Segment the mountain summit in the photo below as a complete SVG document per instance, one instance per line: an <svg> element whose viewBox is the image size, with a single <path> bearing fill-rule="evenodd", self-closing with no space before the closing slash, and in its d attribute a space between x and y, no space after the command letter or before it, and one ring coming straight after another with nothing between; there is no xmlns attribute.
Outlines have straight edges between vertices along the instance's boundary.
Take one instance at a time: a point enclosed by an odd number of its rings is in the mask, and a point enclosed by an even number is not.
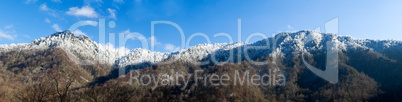
<svg viewBox="0 0 402 102"><path fill-rule="evenodd" d="M393 40L379 40L357 39L347 36L343 36L327 33L322 33L306 30L295 32L286 32L280 33L273 37L267 38L250 44L242 43L201 44L197 45L188 49L177 52L168 52L164 53L158 52L154 52L144 49L139 48L131 50L123 48L115 48L111 45L102 45L93 41L88 36L76 36L67 30L66 31L54 33L49 36L40 38L33 41L30 43L22 44L0 45L0 52L30 50L42 50L50 48L61 48L78 60L89 59L96 62L105 63L111 65L116 65L123 67L130 65L140 64L145 62L154 63L168 59L178 59L192 61L199 61L211 59L212 54L216 58L215 60L219 62L228 60L230 56L230 52L234 51L235 57L231 58L237 58L241 55L240 60L245 60L244 53L246 46L248 49L248 56L253 60L260 58L261 56L274 55L292 55L293 52L321 50L326 47L326 42L329 41L336 43L337 48L344 51L351 50L358 48L367 49L382 53L386 52L391 49L396 49L400 51L402 50L402 42ZM260 47L265 45L266 49L253 49L253 47ZM237 62L238 58L231 61ZM383 54L389 57L393 57L386 54Z"/></svg>
<svg viewBox="0 0 402 102"><path fill-rule="evenodd" d="M116 48L109 44L103 45L96 42L85 36L76 36L69 31L58 32L46 37L39 38L29 43L22 44L0 45L0 83L3 83L1 87L9 87L17 90L24 89L18 93L19 97L31 98L29 94L34 96L41 93L43 89L54 90L49 93L56 94L58 88L66 88L66 93L74 93L67 96L82 100L102 97L102 100L135 96L135 100L150 101L170 99L188 101L199 99L218 101L226 100L241 101L247 100L252 101L312 101L316 100L325 101L341 101L346 100L351 101L384 100L399 101L402 92L395 90L401 90L402 70L402 42L393 40L380 40L356 39L349 36L342 36L335 34L305 30L296 32L284 32L268 38L252 43L242 43L198 44L182 51L161 53L139 48L130 50L125 48ZM208 83L212 81L202 80L199 85L195 84L198 80L194 75L196 70L204 71L199 74L205 77L216 75L225 75L235 78L233 84L216 86ZM256 75L265 75L268 73L273 86L255 85L236 85L236 76L244 75L243 80ZM133 78L131 73L126 73L133 70L142 75L156 75L149 78L152 87L146 86L131 86L126 84ZM186 78L191 78L178 85L171 83L166 86L158 86L159 75L163 74L167 81L174 81L173 76L180 76L176 73L180 73ZM337 67L331 69L329 73L317 74L316 71L327 72L328 65ZM333 59L327 59L329 52L337 57ZM279 82L285 83L284 87L274 85ZM46 95L49 99L56 98L51 95ZM72 88L58 85L72 85ZM330 75L335 77L326 77L321 75ZM5 91L11 94L17 91ZM279 78L285 78L281 81L275 80ZM284 76L272 77L279 74ZM262 64L253 62L261 62Z"/></svg>

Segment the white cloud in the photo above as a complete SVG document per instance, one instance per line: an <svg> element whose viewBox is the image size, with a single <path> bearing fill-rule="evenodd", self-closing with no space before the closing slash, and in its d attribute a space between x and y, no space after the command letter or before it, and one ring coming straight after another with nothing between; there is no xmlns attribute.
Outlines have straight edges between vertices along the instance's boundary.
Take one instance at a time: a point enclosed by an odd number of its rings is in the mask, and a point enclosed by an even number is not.
<svg viewBox="0 0 402 102"><path fill-rule="evenodd" d="M144 36L140 36L136 38L131 38L134 40L144 40L148 41L148 42L151 46L152 47L156 46L157 45L161 45L162 43L157 40L155 36L152 36L148 38L142 37ZM128 34L132 33L128 28L127 30L120 32L124 34ZM155 42L154 43L152 46L151 42Z"/></svg>
<svg viewBox="0 0 402 102"><path fill-rule="evenodd" d="M55 31L60 32L62 31L62 28L61 30L58 24L53 24L52 29L53 27Z"/></svg>
<svg viewBox="0 0 402 102"><path fill-rule="evenodd" d="M145 39L147 38L140 36L135 38L131 38L129 39L138 40L145 40L143 39L147 40ZM131 34L132 33L128 28L127 30L120 32L123 34L128 35L126 34Z"/></svg>
<svg viewBox="0 0 402 102"><path fill-rule="evenodd" d="M84 35L82 36L87 36L85 33L78 29L74 31L73 34L75 34L77 36Z"/></svg>
<svg viewBox="0 0 402 102"><path fill-rule="evenodd" d="M56 17L56 10L55 10L48 8L48 5L47 7L46 3L42 4L41 4L39 8L41 11L45 11L49 13L48 14L53 16Z"/></svg>
<svg viewBox="0 0 402 102"><path fill-rule="evenodd" d="M287 25L287 28L293 30L294 29L291 25Z"/></svg>
<svg viewBox="0 0 402 102"><path fill-rule="evenodd" d="M61 3L63 3L59 0L51 0L52 2Z"/></svg>
<svg viewBox="0 0 402 102"><path fill-rule="evenodd" d="M11 25L4 26L6 27L3 29L10 29L15 26L13 24Z"/></svg>
<svg viewBox="0 0 402 102"><path fill-rule="evenodd" d="M66 12L66 14L76 16L82 16L90 18L96 18L98 17L98 13L91 7L89 6L85 6L81 8L76 7L72 7L68 9L70 10Z"/></svg>
<svg viewBox="0 0 402 102"><path fill-rule="evenodd" d="M23 37L30 38L30 36L28 35L22 35Z"/></svg>
<svg viewBox="0 0 402 102"><path fill-rule="evenodd" d="M14 30L10 30L15 26L12 24L10 25L8 25L3 28L5 29L0 29L0 41L2 37L3 38L11 40L13 40L17 37L17 33L16 35Z"/></svg>
<svg viewBox="0 0 402 102"><path fill-rule="evenodd" d="M159 43L155 36L152 36L147 39L151 42L154 42L153 46L151 43L151 47L154 47L156 45L160 45L161 43L160 41Z"/></svg>
<svg viewBox="0 0 402 102"><path fill-rule="evenodd" d="M120 3L124 3L124 1L122 0L112 0L115 2Z"/></svg>
<svg viewBox="0 0 402 102"><path fill-rule="evenodd" d="M115 19L116 19L116 10L108 8L109 9L107 9L110 15L109 17Z"/></svg>
<svg viewBox="0 0 402 102"><path fill-rule="evenodd" d="M38 0L26 0L24 3L28 4L30 3L34 3Z"/></svg>
<svg viewBox="0 0 402 102"><path fill-rule="evenodd" d="M170 51L179 51L180 49L180 47L177 47L172 44L165 44L165 50Z"/></svg>
<svg viewBox="0 0 402 102"><path fill-rule="evenodd" d="M120 32L126 35L131 33L131 32L128 28L127 30Z"/></svg>
<svg viewBox="0 0 402 102"><path fill-rule="evenodd" d="M315 27L317 28L313 29L314 31L321 32L321 27Z"/></svg>
<svg viewBox="0 0 402 102"><path fill-rule="evenodd" d="M175 46L171 44L165 44L165 50L169 50L169 51L173 50Z"/></svg>
<svg viewBox="0 0 402 102"><path fill-rule="evenodd" d="M45 22L50 24L52 22L47 18L46 17Z"/></svg>
<svg viewBox="0 0 402 102"><path fill-rule="evenodd" d="M39 8L41 9L39 10L45 11L49 11L49 9L46 4L45 2L45 4L41 4Z"/></svg>
<svg viewBox="0 0 402 102"><path fill-rule="evenodd" d="M98 22L94 21L86 21L85 20L84 25L86 25L89 24L87 25L97 26Z"/></svg>
<svg viewBox="0 0 402 102"><path fill-rule="evenodd" d="M80 0L85 2L83 2L85 6L86 5L90 5L95 3L96 4L100 5L104 2L101 0Z"/></svg>
<svg viewBox="0 0 402 102"><path fill-rule="evenodd" d="M0 31L0 38L5 38L10 40L14 40L14 36L10 35L11 34L6 34L6 32L3 32L1 29Z"/></svg>
<svg viewBox="0 0 402 102"><path fill-rule="evenodd" d="M140 36L136 39L141 40L147 40L145 37L141 36Z"/></svg>

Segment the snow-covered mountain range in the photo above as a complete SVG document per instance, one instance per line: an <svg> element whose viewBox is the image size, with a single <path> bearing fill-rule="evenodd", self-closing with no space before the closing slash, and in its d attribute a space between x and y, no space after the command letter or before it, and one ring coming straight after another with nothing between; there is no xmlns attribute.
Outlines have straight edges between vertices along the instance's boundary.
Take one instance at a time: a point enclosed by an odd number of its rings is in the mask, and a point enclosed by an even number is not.
<svg viewBox="0 0 402 102"><path fill-rule="evenodd" d="M316 31L302 30L304 31L292 32L286 32L280 33L275 36L252 43L248 44L239 42L235 43L207 44L199 44L188 49L175 52L168 52L164 53L160 52L153 52L149 50L139 48L130 50L125 48L115 48L111 45L103 45L91 40L89 37L83 36L74 36L70 31L58 32L46 37L40 38L28 43L20 44L0 45L0 52L32 50L41 50L55 47L63 49L76 63L84 64L105 63L111 65L116 65L120 67L124 67L130 65L135 65L143 63L149 63L154 64L167 59L177 59L187 61L203 61L212 59L220 62L229 60L229 62L235 62L239 60L246 60L245 54L247 54L252 61L263 56L283 56L290 55L294 52L299 51L305 51L318 50L326 48L326 42L331 41L336 44L336 49L343 51L359 48L368 49L381 53L389 49L393 49L402 50L402 41L390 40L380 40L356 39L349 36L342 36L335 34L315 32ZM245 49L247 49L247 53L245 53Z"/></svg>

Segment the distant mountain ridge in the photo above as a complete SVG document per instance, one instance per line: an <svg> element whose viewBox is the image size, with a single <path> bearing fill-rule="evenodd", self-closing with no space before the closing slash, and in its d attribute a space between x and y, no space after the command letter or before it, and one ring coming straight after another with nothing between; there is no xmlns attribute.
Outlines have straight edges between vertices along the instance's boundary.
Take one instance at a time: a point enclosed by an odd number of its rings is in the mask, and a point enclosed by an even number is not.
<svg viewBox="0 0 402 102"><path fill-rule="evenodd" d="M103 98L111 92L128 92L124 94L115 94L121 96L135 96L132 100L153 101L181 100L186 101L204 100L219 101L225 100L252 101L337 101L400 101L402 85L402 59L402 41L358 39L348 36L304 30L305 31L279 33L275 36L252 43L246 43L200 44L187 49L175 52L153 52L149 50L139 48L130 50L125 48L116 48L109 44L103 45L96 42L85 36L75 36L69 31L55 33L49 36L40 38L28 43L22 44L0 45L0 80L1 86L14 90L8 91L0 90L0 98L11 100L22 96L8 97L16 92L23 95L32 88L46 89L57 84L51 84L57 82L71 82L74 87L69 88L70 92L69 96L73 99L81 99L91 97L92 92L100 91L94 98ZM227 86L203 85L204 81L199 85L193 84L197 81L190 77L194 74L194 70L204 70L203 76L214 74L236 76L235 70L245 74L246 70L253 74L265 74L274 69L286 77L286 86L247 86L231 85ZM126 85L131 79L128 73L120 73L120 68L124 68L128 71L135 70L142 74L152 75L165 74L175 76L174 72L180 72L191 79L187 87L183 91L182 86L157 86L155 90L147 86ZM337 71L339 82L333 83L308 69L306 63L321 70L326 70L326 53L333 50L338 51L338 58L329 61L339 61ZM262 65L252 64L255 61L266 62ZM33 96L41 91L31 90ZM113 99L118 96L112 96L104 99ZM58 99L50 95L48 99ZM53 77L59 75L63 77ZM119 76L125 74L125 77ZM67 81L71 79L76 81ZM44 82L48 83L43 86ZM329 43L334 45L326 45Z"/></svg>
<svg viewBox="0 0 402 102"><path fill-rule="evenodd" d="M291 53L298 51L304 51L320 50L326 47L325 42L330 40L336 43L337 49L345 51L351 49L361 48L368 49L381 53L383 53L389 49L393 49L402 50L402 41L390 40L379 40L357 39L347 36L343 36L327 33L322 33L306 30L295 32L285 32L277 34L276 36L265 39L249 44L239 42L227 44L228 43L216 44L199 44L188 49L176 52L168 52L164 53L158 52L153 52L149 50L139 48L130 50L123 48L115 48L110 45L102 45L92 40L86 36L75 36L69 30L62 32L58 32L46 37L39 38L29 43L22 44L0 45L0 52L19 50L35 50L46 49L54 47L59 47L80 60L85 59L96 59L101 63L105 63L111 65L116 65L123 67L130 65L140 64L144 62L148 62L152 64L168 59L174 58L183 60L200 61L207 59L211 59L212 53L218 62L229 60L228 59L230 55L230 50L234 50L234 58L237 58L238 51L237 47L241 49L241 60L245 60L244 51L245 46L269 46L265 49L249 50L248 55L253 60L254 60L262 56L273 55L291 55ZM89 64L93 62L85 62ZM236 59L233 62L238 62Z"/></svg>

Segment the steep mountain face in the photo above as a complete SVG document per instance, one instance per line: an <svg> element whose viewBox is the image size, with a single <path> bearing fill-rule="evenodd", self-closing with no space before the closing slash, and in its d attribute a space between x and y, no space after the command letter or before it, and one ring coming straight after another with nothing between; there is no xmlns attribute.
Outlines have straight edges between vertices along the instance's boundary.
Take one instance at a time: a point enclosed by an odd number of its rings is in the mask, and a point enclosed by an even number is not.
<svg viewBox="0 0 402 102"><path fill-rule="evenodd" d="M118 49L115 48L111 45L102 45L93 41L89 37L83 36L75 36L69 31L55 33L47 37L40 38L35 40L30 43L5 45L0 45L0 52L18 51L31 50L43 50L51 48L60 48L64 50L69 54L71 58L75 58L76 62L82 64L105 63L111 65L123 66L139 64L145 62L156 63L170 57L187 59L188 58L193 58L201 59L210 54L214 51L220 49L229 49L234 46L240 46L243 44L231 45L226 44L204 45L199 45L192 48L186 51L172 53L168 53L152 52L148 50L139 48L137 49L130 50L122 48Z"/></svg>
<svg viewBox="0 0 402 102"><path fill-rule="evenodd" d="M201 44L182 51L162 53L139 48L130 50L123 48L115 48L111 45L103 45L95 42L85 36L75 36L69 31L64 31L23 44L0 45L0 67L5 67L0 73L14 73L12 75L25 80L30 79L29 73L42 76L41 72L49 69L62 72L67 76L73 74L79 80L76 88L83 87L87 84L93 85L105 83L105 87L115 81L120 81L124 79L115 77L115 68L120 67L138 70L142 73L169 73L172 69L176 71L183 71L187 76L197 69L205 69L204 75L229 73L233 77L233 70L249 70L253 73L261 74L273 69L283 71L287 79L285 87L265 87L261 86L251 87L237 86L221 87L210 86L206 87L191 85L183 91L177 87L159 87L154 91L146 91L149 87L140 88L143 92L138 92L138 99L144 101L162 101L168 99L190 101L195 98L208 99L218 101L228 100L235 101L243 100L256 101L312 101L316 99L324 101L354 101L381 100L393 99L402 96L402 92L396 91L402 89L402 74L402 54L402 41L357 39L347 36L311 31L288 32L280 33L275 36L252 43L243 43ZM325 69L325 55L328 49L339 51L339 75L340 80L338 84L331 84L317 76L307 69L301 60L306 58L308 63L320 69ZM373 99L379 92L378 88L385 92L384 96ZM255 61L268 62L263 65L255 65L249 61ZM335 46L327 46L329 41ZM158 96L165 93L171 96ZM306 54L303 58L300 53ZM80 73L74 73L77 69ZM254 94L248 96L249 92ZM189 82L194 83L194 79ZM97 87L92 87L94 91ZM56 65L61 63L63 66Z"/></svg>
<svg viewBox="0 0 402 102"><path fill-rule="evenodd" d="M13 51L36 50L42 50L50 48L60 48L64 50L68 54L70 58L74 58L73 61L76 61L76 63L80 63L85 64L96 63L88 60L89 59L95 59L101 63L111 64L110 65L114 64L115 60L120 57L125 56L128 52L128 50L124 49L115 49L108 45L104 46L93 41L88 37L84 36L79 36L77 37L73 35L70 31L63 31L65 32L61 32L55 33L47 37L40 38L35 40L30 43L13 45L4 45L0 48L2 52L7 51ZM86 60L88 61L83 61Z"/></svg>
<svg viewBox="0 0 402 102"><path fill-rule="evenodd" d="M376 40L360 39L356 39L349 36L342 36L334 34L326 33L321 33L313 31L301 31L297 32L286 32L278 34L274 37L259 41L250 45L266 45L266 42L272 42L271 47L272 51L279 51L285 54L290 54L296 51L302 51L304 50L308 52L316 50L322 50L327 48L326 43L331 40L333 44L336 45L336 49L340 51L346 52L350 50L363 49L367 49L375 51L379 53L385 53L386 50L393 49L401 51L402 45L402 41L388 40Z"/></svg>
<svg viewBox="0 0 402 102"><path fill-rule="evenodd" d="M89 37L83 36L75 36L69 31L64 31L53 34L49 36L34 40L30 43L22 44L0 45L0 52L30 50L42 50L50 48L61 48L71 55L70 58L76 58L76 63L86 64L101 63L105 63L111 65L116 65L122 67L144 63L156 63L168 59L176 59L195 62L201 62L204 60L213 59L217 62L229 61L230 62L238 62L246 59L244 51L247 51L247 55L251 60L255 60L264 56L270 55L271 56L285 57L292 56L292 53L304 51L308 52L326 49L326 42L331 41L336 45L336 49L343 51L354 50L358 48L363 49L368 49L382 54L390 58L397 60L396 57L387 52L393 51L394 53L402 51L402 41L386 40L377 40L355 39L349 36L341 36L334 34L328 34L311 31L287 32L277 34L275 37L271 37L251 44L239 43L233 43L229 44L225 43L219 44L202 44L194 46L188 49L177 52L167 52L169 53L154 52L141 48L130 50L122 48L115 48L111 45L102 45L93 41ZM233 52L233 57L230 56L232 50ZM242 59L238 59L239 56Z"/></svg>

